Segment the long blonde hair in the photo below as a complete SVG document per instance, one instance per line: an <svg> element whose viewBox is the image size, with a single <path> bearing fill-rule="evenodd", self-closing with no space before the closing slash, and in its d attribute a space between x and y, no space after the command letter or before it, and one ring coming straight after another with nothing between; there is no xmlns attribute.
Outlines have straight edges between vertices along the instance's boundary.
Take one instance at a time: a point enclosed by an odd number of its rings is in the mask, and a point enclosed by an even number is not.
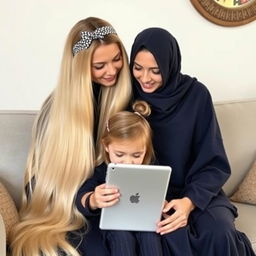
<svg viewBox="0 0 256 256"><path fill-rule="evenodd" d="M72 48L80 39L80 31L94 31L97 27L111 26L107 21L91 17L80 21L72 28L68 36L64 50L58 83L54 91L45 101L34 124L32 135L32 142L28 158L24 181L24 187L22 205L20 212L21 222L16 226L11 235L11 242L12 255L19 256L34 256L38 255L51 256L57 256L60 248L68 255L76 256L80 253L67 241L67 233L81 228L86 222L76 208L74 203L77 191L81 184L91 175L95 165L95 149L93 136L95 123L94 116L95 106L91 73L91 59L96 48L101 44L117 43L122 53L123 65L118 77L118 81L115 86L106 88L102 85L101 100L99 110L98 135L100 134L108 117L126 107L131 96L131 88L127 55L121 42L116 34L110 34L99 40L94 40L88 49L84 49L73 57ZM102 161L100 144L98 142L98 162Z"/></svg>

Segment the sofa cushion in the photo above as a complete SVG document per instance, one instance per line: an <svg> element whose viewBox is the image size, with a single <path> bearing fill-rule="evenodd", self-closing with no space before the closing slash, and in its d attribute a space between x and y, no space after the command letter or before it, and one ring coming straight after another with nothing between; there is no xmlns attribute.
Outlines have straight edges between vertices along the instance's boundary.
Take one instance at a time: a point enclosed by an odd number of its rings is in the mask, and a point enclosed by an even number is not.
<svg viewBox="0 0 256 256"><path fill-rule="evenodd" d="M0 177L2 184L4 184L9 193L12 197L18 209L20 205L21 201L22 188L23 182L24 170L25 170L29 147L31 140L31 132L33 123L36 115L36 111L8 111L0 110L0 173Z"/></svg>
<svg viewBox="0 0 256 256"><path fill-rule="evenodd" d="M1 214L0 215L0 254L1 256L5 256L6 254L6 239L5 228L3 220Z"/></svg>
<svg viewBox="0 0 256 256"><path fill-rule="evenodd" d="M238 209L238 218L236 218L235 223L237 229L242 232L245 233L251 242L253 248L255 253L256 253L256 225L255 225L253 220L255 219L256 213L256 207L253 205L246 204L242 203L234 203L234 204Z"/></svg>
<svg viewBox="0 0 256 256"><path fill-rule="evenodd" d="M252 204L256 205L256 159L255 161L251 168L248 172L236 191L235 192L230 198L232 201L244 203Z"/></svg>
<svg viewBox="0 0 256 256"><path fill-rule="evenodd" d="M256 124L256 99L252 100L239 101L223 102L215 103L215 108L221 130L222 135L224 144L229 161L231 166L232 174L226 183L224 189L227 195L230 196L232 195L237 187L245 176L249 169L255 158L256 152L255 144L256 140L256 134L255 130Z"/></svg>
<svg viewBox="0 0 256 256"><path fill-rule="evenodd" d="M19 219L17 210L15 204L13 200L4 186L0 181L0 215L2 216L5 226L7 242L8 240L8 236L11 229L18 221Z"/></svg>

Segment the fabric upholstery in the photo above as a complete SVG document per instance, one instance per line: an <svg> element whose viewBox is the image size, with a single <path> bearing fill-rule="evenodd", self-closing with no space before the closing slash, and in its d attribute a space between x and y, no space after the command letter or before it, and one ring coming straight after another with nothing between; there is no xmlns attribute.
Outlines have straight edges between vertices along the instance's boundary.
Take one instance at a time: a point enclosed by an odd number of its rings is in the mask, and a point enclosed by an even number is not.
<svg viewBox="0 0 256 256"><path fill-rule="evenodd" d="M31 137L32 124L33 124L35 117L35 112L29 111L0 111L0 177L2 182L14 200L17 207L21 206L20 205L21 197L21 190L23 182L23 176L27 158Z"/></svg>
<svg viewBox="0 0 256 256"><path fill-rule="evenodd" d="M231 200L235 201L236 202L252 204L256 205L256 160L248 172L240 185L233 195L231 196Z"/></svg>
<svg viewBox="0 0 256 256"><path fill-rule="evenodd" d="M18 221L19 217L18 218L18 213L14 202L12 198L2 183L0 181L0 214L2 217L5 225L6 235L7 241L8 239L9 233L11 229Z"/></svg>
<svg viewBox="0 0 256 256"><path fill-rule="evenodd" d="M1 256L5 256L6 254L6 239L5 228L3 220L1 214L0 215L0 254Z"/></svg>
<svg viewBox="0 0 256 256"><path fill-rule="evenodd" d="M246 234L247 236L250 240L255 253L256 251L256 224L255 220L256 212L256 207L253 205L246 204L242 203L234 203L234 205L238 208L239 216L235 221L235 224L238 230L239 230Z"/></svg>
<svg viewBox="0 0 256 256"><path fill-rule="evenodd" d="M249 100L245 101L235 101L215 103L215 109L219 123L227 155L230 162L232 172L231 176L227 182L224 187L225 192L230 196L235 190L245 176L247 172L250 168L256 156L256 148L255 144L256 140L256 100Z"/></svg>

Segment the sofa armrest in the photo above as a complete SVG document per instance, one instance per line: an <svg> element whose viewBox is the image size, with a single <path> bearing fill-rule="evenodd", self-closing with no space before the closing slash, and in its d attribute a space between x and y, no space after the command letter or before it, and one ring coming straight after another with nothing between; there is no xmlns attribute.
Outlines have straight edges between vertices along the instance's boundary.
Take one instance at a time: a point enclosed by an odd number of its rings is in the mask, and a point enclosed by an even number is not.
<svg viewBox="0 0 256 256"><path fill-rule="evenodd" d="M6 254L6 236L5 227L1 214L0 215L0 254L1 256L5 256Z"/></svg>

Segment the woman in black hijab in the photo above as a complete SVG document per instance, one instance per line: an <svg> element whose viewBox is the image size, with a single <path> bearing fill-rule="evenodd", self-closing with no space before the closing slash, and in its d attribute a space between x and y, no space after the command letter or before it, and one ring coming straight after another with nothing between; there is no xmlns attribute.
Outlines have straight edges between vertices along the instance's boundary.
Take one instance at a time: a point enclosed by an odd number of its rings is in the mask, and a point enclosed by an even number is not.
<svg viewBox="0 0 256 256"><path fill-rule="evenodd" d="M164 242L168 247L169 251L167 255L191 255L213 256L220 255L231 256L244 256L255 255L248 239L245 235L235 229L234 220L237 215L236 209L229 201L221 188L231 174L230 168L224 148L210 93L205 86L194 78L181 74L181 55L176 39L166 30L159 28L149 28L138 34L132 47L130 65L132 73L135 99L141 99L147 101L151 106L152 112L149 119L154 135L153 139L156 156L159 164L171 166L173 170L163 213L163 220L159 223L157 232L161 234Z"/></svg>

